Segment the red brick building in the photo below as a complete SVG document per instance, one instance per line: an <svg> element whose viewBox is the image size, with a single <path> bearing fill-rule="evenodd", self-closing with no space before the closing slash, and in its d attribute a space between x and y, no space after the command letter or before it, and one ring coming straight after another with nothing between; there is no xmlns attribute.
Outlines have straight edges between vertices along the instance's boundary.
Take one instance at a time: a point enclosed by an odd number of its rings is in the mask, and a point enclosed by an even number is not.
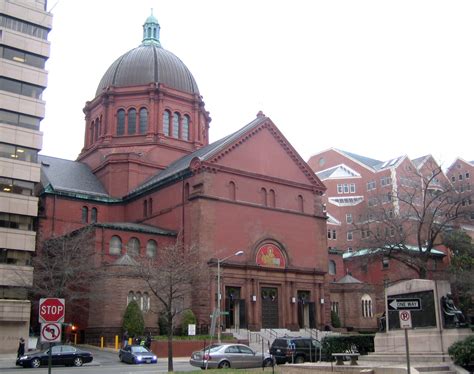
<svg viewBox="0 0 474 374"><path fill-rule="evenodd" d="M374 236L385 237L385 242L396 244L401 242L413 244L413 256L417 255L416 227L411 219L400 220L400 227L396 229L391 225L397 217L404 217L410 208L418 204L419 192L430 193L451 184L431 155L412 160L405 156L386 161L381 161L335 149L330 149L313 155L308 163L327 188L323 197L328 216L327 232L329 261L329 275L332 281L336 282L349 273L358 280L374 287L376 298L373 302L375 314L381 314L384 309L384 288L389 284L400 280L418 278L420 273L382 251L378 253L368 249L374 244ZM441 277L448 261L447 253L440 245L431 251L427 266L427 278ZM402 201L402 194L410 195L413 191L412 201ZM405 237L400 238L402 230Z"/></svg>
<svg viewBox="0 0 474 374"><path fill-rule="evenodd" d="M123 313L131 298L137 299L144 313L147 328L153 329L157 327L156 302L140 282L118 277L121 267L131 264L135 256L153 256L181 235L185 244L198 246L203 260L210 268L207 284L197 285L190 305L201 324L209 324L209 316L216 306L215 262L243 249L245 255L231 258L221 264L223 307L229 314L225 324L253 329L284 327L292 329L303 327L323 327L329 323L329 290L326 276L328 261L325 212L322 197L325 187L270 119L261 113L241 129L211 144L208 135L211 120L192 74L175 55L160 46L158 21L152 15L145 21L143 43L117 59L102 77L95 96L85 107L86 120L84 146L76 162L42 156L42 180L40 230L42 239L63 234L93 224L98 261L110 265L110 279L99 285L103 298L91 302L88 313L73 317L87 335L120 333Z"/></svg>

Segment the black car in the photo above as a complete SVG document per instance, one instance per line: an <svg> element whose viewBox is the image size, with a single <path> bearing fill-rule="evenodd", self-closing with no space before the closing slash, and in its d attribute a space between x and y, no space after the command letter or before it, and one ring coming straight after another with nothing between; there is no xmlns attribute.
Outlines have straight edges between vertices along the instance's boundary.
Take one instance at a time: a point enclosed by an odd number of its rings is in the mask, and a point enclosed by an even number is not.
<svg viewBox="0 0 474 374"><path fill-rule="evenodd" d="M133 364L150 363L157 363L157 356L152 352L143 346L139 345L129 345L119 350L119 358L121 362L125 362Z"/></svg>
<svg viewBox="0 0 474 374"><path fill-rule="evenodd" d="M302 363L307 361L311 361L313 362L321 360L321 343L316 339L297 337L281 337L274 340L270 348L270 354L274 356L276 364L291 363Z"/></svg>
<svg viewBox="0 0 474 374"><path fill-rule="evenodd" d="M81 366L85 363L89 363L94 359L90 352L82 350L70 345L56 345L51 348L52 361L52 365ZM49 353L49 348L47 351L27 353L16 360L16 365L26 367L38 368L42 365L48 365Z"/></svg>

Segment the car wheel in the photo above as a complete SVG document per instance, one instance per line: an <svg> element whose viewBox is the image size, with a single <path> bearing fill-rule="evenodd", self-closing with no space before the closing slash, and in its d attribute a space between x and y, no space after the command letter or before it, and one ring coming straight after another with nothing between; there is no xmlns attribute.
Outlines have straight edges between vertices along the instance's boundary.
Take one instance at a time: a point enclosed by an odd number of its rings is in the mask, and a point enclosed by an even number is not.
<svg viewBox="0 0 474 374"><path fill-rule="evenodd" d="M228 361L221 361L223 362L219 363L218 368L223 369L227 369L231 367L230 362Z"/></svg>
<svg viewBox="0 0 474 374"><path fill-rule="evenodd" d="M82 366L83 362L82 358L78 357L77 357L75 358L74 358L73 362L74 366L78 367Z"/></svg>
<svg viewBox="0 0 474 374"><path fill-rule="evenodd" d="M36 358L31 361L31 367L34 368L39 368L41 366L41 362L39 358Z"/></svg>
<svg viewBox="0 0 474 374"><path fill-rule="evenodd" d="M304 357L302 356L296 356L294 360L294 361L296 364L300 364L304 363Z"/></svg>

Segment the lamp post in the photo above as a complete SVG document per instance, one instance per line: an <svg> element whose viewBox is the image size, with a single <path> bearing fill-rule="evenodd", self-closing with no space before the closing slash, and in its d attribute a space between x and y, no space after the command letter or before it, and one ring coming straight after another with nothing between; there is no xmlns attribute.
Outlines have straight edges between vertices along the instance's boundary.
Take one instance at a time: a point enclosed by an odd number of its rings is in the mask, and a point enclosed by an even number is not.
<svg viewBox="0 0 474 374"><path fill-rule="evenodd" d="M221 295L220 268L220 264L224 262L226 260L234 256L240 256L244 254L244 250L240 250L222 259L217 259L217 320L218 324L217 329L217 335L218 343L222 342L221 341Z"/></svg>

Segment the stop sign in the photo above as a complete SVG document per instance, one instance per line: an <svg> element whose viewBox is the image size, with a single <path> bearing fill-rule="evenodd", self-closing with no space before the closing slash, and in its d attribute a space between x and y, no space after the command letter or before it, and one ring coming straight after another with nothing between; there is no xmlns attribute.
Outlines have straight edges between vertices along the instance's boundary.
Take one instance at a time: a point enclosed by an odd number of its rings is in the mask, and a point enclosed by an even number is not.
<svg viewBox="0 0 474 374"><path fill-rule="evenodd" d="M46 298L40 299L39 310L39 322L43 323L48 322L64 322L65 307L65 303L64 299L54 298Z"/></svg>

